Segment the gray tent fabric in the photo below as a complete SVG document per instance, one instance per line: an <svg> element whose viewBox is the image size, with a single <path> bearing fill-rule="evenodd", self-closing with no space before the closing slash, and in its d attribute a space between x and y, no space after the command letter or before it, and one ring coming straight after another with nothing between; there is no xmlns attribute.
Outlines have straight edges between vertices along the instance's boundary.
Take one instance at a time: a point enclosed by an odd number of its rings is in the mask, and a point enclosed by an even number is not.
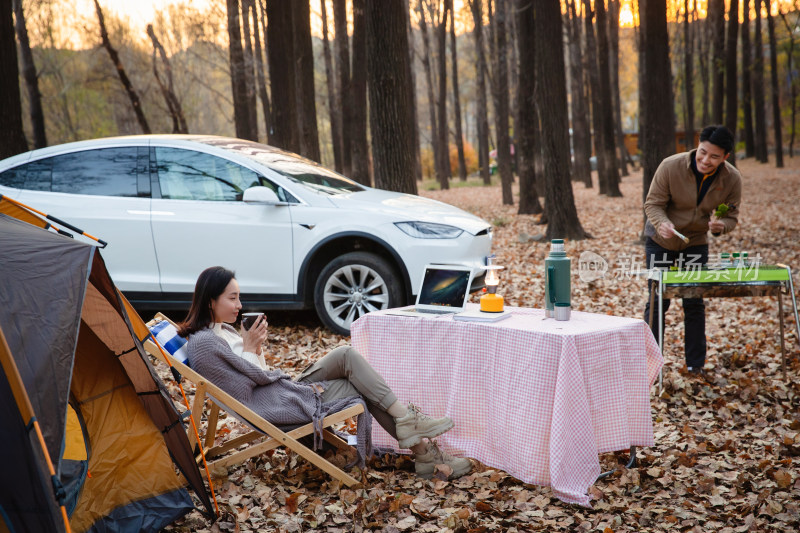
<svg viewBox="0 0 800 533"><path fill-rule="evenodd" d="M43 353L49 356L34 358L17 358L16 363L27 390L37 392L29 396L40 423L49 453L57 473L64 433L63 421L66 414L73 360L81 317L81 308L88 280L88 273L96 247L63 236L54 234L0 213L0 274L3 278L0 288L0 324L12 354Z"/></svg>

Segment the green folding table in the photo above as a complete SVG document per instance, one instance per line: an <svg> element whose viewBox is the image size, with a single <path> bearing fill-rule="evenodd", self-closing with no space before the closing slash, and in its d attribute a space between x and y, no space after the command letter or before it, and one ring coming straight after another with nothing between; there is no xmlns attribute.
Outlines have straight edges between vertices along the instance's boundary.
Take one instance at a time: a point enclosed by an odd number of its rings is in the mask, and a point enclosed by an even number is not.
<svg viewBox="0 0 800 533"><path fill-rule="evenodd" d="M798 336L800 340L800 323L790 267L782 264L775 265L755 265L723 268L708 266L702 268L677 270L653 269L648 272L648 279L657 283L657 291L650 291L651 307L651 320L655 307L653 301L657 292L658 298L658 309L661 309L663 298L697 298L778 296L778 309L780 328L781 361L784 379L786 378L783 302L783 294L787 292L791 295L791 299ZM659 346L663 349L663 336L664 330L663 315L659 312Z"/></svg>

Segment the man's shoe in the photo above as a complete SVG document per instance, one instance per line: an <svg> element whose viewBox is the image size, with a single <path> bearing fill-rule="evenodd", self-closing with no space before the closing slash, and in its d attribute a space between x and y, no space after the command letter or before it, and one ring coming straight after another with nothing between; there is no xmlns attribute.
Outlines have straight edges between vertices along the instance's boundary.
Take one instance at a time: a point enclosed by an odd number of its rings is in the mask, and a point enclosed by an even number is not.
<svg viewBox="0 0 800 533"><path fill-rule="evenodd" d="M698 377L705 378L705 372L703 368L704 367L687 367L687 372L691 375L695 377Z"/></svg>
<svg viewBox="0 0 800 533"><path fill-rule="evenodd" d="M433 438L451 429L454 425L453 421L448 417L437 419L432 418L422 413L414 406L414 405L409 404L407 412L403 417L395 418L398 444L400 448L407 449L412 447L421 442L421 438Z"/></svg>
<svg viewBox="0 0 800 533"><path fill-rule="evenodd" d="M418 454L414 455L416 476L426 479L431 479L435 473L436 465L448 465L452 471L448 477L448 481L462 476L468 473L472 470L472 464L469 459L454 457L444 452L440 449L435 441L429 441L425 454Z"/></svg>

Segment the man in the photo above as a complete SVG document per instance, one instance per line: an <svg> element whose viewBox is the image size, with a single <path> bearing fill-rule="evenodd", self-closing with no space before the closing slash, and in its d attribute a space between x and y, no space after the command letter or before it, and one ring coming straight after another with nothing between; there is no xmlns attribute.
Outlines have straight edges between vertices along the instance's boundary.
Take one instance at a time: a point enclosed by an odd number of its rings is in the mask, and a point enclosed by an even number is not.
<svg viewBox="0 0 800 533"><path fill-rule="evenodd" d="M741 175L737 169L726 161L734 147L733 134L723 126L708 126L700 132L698 149L668 157L659 166L654 176L644 205L647 218L645 233L647 237L645 248L648 268L667 268L674 265L684 269L698 268L708 261L708 231L717 236L732 231L737 224L741 197ZM685 357L688 371L702 376L706 357L705 312L702 298L684 298ZM728 212L719 220L713 215L720 204L728 205ZM658 315L653 315L651 325L654 334L658 340ZM645 308L645 320L651 322L650 297ZM665 298L662 310L662 320L671 302ZM675 234L675 230L688 238L688 244Z"/></svg>

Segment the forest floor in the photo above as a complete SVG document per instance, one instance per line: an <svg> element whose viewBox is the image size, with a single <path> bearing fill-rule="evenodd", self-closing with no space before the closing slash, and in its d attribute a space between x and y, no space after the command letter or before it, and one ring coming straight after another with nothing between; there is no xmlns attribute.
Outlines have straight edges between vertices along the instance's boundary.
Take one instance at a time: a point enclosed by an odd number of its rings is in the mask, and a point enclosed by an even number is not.
<svg viewBox="0 0 800 533"><path fill-rule="evenodd" d="M629 531L714 531L718 533L800 530L800 351L790 304L784 301L788 381L782 379L777 298L706 299L708 350L705 379L687 377L683 360L683 320L679 302L674 302L667 316L665 335L664 394L652 389L655 446L638 450L636 467L625 469L626 453L605 454L600 458L605 470L617 466L615 473L591 486L592 509L564 503L554 497L550 488L525 484L506 473L478 464L471 474L451 482L417 479L411 462L401 455L371 462L365 488L353 490L344 488L294 455L278 451L231 468L215 485L223 516L211 526L196 511L167 529L173 531L384 531L449 531L475 533L490 531ZM642 193L641 170L621 179L622 198L608 198L578 183L573 187L581 224L594 238L565 243L574 267L582 251L593 251L609 261L606 277L588 284L573 275L573 305L577 310L641 318L646 298L645 282L630 273L644 264L644 250L637 238L642 225ZM800 270L800 181L800 158L794 157L783 170L746 160L738 162L745 178L740 223L734 232L711 241L711 257L719 252L745 250L761 256L762 264L785 263ZM533 238L545 232L533 216L518 216L515 206L502 206L500 187L456 187L446 191L421 191L422 195L451 203L478 215L495 225L494 253L502 266L501 292L510 306L542 307L543 297L543 262L550 244ZM270 314L269 352L272 364L294 374L334 347L349 341L322 328L313 313ZM241 432L240 424L229 417L222 431ZM336 456L333 460L342 464L349 458Z"/></svg>

